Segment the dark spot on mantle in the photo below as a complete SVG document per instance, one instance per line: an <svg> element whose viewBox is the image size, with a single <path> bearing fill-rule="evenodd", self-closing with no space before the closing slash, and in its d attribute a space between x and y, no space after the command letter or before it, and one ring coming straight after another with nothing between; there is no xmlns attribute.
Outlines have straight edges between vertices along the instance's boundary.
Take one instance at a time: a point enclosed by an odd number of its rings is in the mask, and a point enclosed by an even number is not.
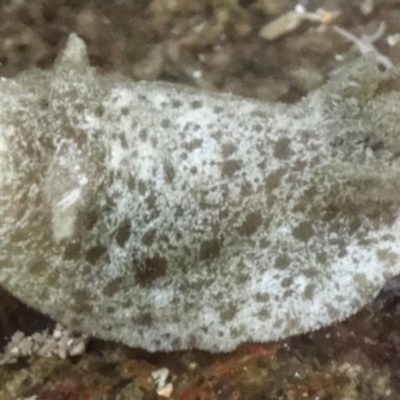
<svg viewBox="0 0 400 400"><path fill-rule="evenodd" d="M266 176L264 183L265 187L267 193L271 193L272 191L280 186L282 178L286 173L286 169L281 168L268 173L270 174Z"/></svg>
<svg viewBox="0 0 400 400"><path fill-rule="evenodd" d="M172 124L170 120L165 118L161 121L161 127L166 128L168 128L172 126Z"/></svg>
<svg viewBox="0 0 400 400"><path fill-rule="evenodd" d="M64 248L63 257L65 260L76 260L80 257L81 253L80 251L81 249L81 242L79 241L72 241L68 243L67 243Z"/></svg>
<svg viewBox="0 0 400 400"><path fill-rule="evenodd" d="M141 242L145 245L147 246L151 246L156 236L156 230L154 229L148 229L150 230L146 231L142 237L142 238Z"/></svg>
<svg viewBox="0 0 400 400"><path fill-rule="evenodd" d="M197 109L202 108L203 105L201 100L195 100L190 103L190 104L193 109Z"/></svg>
<svg viewBox="0 0 400 400"><path fill-rule="evenodd" d="M221 145L221 150L223 158L227 158L234 153L237 149L237 147L232 143L225 143Z"/></svg>
<svg viewBox="0 0 400 400"><path fill-rule="evenodd" d="M174 99L173 99L171 103L172 107L175 108L180 108L183 104L180 100Z"/></svg>
<svg viewBox="0 0 400 400"><path fill-rule="evenodd" d="M129 108L127 107L123 107L121 110L121 115L125 116L129 114Z"/></svg>
<svg viewBox="0 0 400 400"><path fill-rule="evenodd" d="M123 282L123 277L117 277L107 284L103 290L103 294L106 296L111 297L117 292L118 292Z"/></svg>
<svg viewBox="0 0 400 400"><path fill-rule="evenodd" d="M156 193L152 192L145 198L145 202L147 206L150 210L154 209L156 205L158 197Z"/></svg>
<svg viewBox="0 0 400 400"><path fill-rule="evenodd" d="M93 211L88 211L79 215L79 224L82 229L86 230L90 230L94 227L98 220L98 215L95 211L91 210Z"/></svg>
<svg viewBox="0 0 400 400"><path fill-rule="evenodd" d="M131 234L131 222L127 219L120 224L115 237L117 243L120 247L124 247Z"/></svg>
<svg viewBox="0 0 400 400"><path fill-rule="evenodd" d="M122 148L124 149L128 149L129 146L128 145L125 134L120 133L118 137Z"/></svg>
<svg viewBox="0 0 400 400"><path fill-rule="evenodd" d="M199 255L199 260L206 260L210 261L218 257L221 247L221 241L215 238L214 239L203 241L200 246Z"/></svg>
<svg viewBox="0 0 400 400"><path fill-rule="evenodd" d="M93 265L96 264L99 259L107 252L107 248L105 246L99 245L88 250L85 255L85 260L91 264Z"/></svg>
<svg viewBox="0 0 400 400"><path fill-rule="evenodd" d="M194 139L189 142L184 143L183 146L184 148L190 152L196 149L201 147L203 143L203 140L201 139Z"/></svg>
<svg viewBox="0 0 400 400"><path fill-rule="evenodd" d="M171 184L175 176L175 171L174 167L170 161L168 160L164 160L163 164L164 176L166 182Z"/></svg>
<svg viewBox="0 0 400 400"><path fill-rule="evenodd" d="M225 323L233 320L235 317L238 311L237 307L233 304L229 304L223 308L220 312L219 317L220 315L220 321L223 323Z"/></svg>
<svg viewBox="0 0 400 400"><path fill-rule="evenodd" d="M262 223L262 216L261 212L257 211L258 212L251 212L247 214L243 223L242 224L239 229L239 233L244 236L250 236L254 233L255 233Z"/></svg>
<svg viewBox="0 0 400 400"><path fill-rule="evenodd" d="M151 327L153 323L153 319L152 315L148 312L146 312L137 317L132 317L132 319L131 319L135 326L138 325L144 326L147 327Z"/></svg>
<svg viewBox="0 0 400 400"><path fill-rule="evenodd" d="M91 297L88 291L84 289L78 289L74 291L72 295L74 302L71 307L73 313L86 315L85 314L92 312Z"/></svg>
<svg viewBox="0 0 400 400"><path fill-rule="evenodd" d="M139 133L139 137L142 141L146 141L148 136L147 129L143 128Z"/></svg>
<svg viewBox="0 0 400 400"><path fill-rule="evenodd" d="M313 224L308 221L307 221L300 223L298 226L293 228L292 231L293 236L297 239L303 242L307 242L314 234Z"/></svg>
<svg viewBox="0 0 400 400"><path fill-rule="evenodd" d="M134 268L137 274L135 275L137 283L143 286L149 286L156 280L162 277L166 274L168 266L168 262L166 258L156 254L152 257L145 258L144 262L140 263L134 262Z"/></svg>
<svg viewBox="0 0 400 400"><path fill-rule="evenodd" d="M289 138L287 138L283 137L276 142L274 146L274 156L280 160L283 160L288 159L292 152L290 145L291 141Z"/></svg>
<svg viewBox="0 0 400 400"><path fill-rule="evenodd" d="M275 268L280 270L284 270L288 268L290 265L292 261L290 257L285 253L278 255L275 260L274 267Z"/></svg>
<svg viewBox="0 0 400 400"><path fill-rule="evenodd" d="M240 160L227 160L222 163L222 167L221 171L222 177L226 177L230 178L238 171L243 167L243 162Z"/></svg>

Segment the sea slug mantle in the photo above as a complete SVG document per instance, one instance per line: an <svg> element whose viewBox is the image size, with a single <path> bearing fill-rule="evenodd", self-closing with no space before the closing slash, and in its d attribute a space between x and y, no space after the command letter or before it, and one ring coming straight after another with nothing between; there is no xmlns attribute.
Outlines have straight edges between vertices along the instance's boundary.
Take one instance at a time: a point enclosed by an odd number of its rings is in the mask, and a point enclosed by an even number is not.
<svg viewBox="0 0 400 400"><path fill-rule="evenodd" d="M400 93L395 90L396 72L381 72L372 61L362 59L333 73L327 84L294 105L273 105L225 94L209 93L167 83L134 82L117 75L101 75L89 66L84 42L73 33L51 71L33 70L0 82L0 284L29 305L72 328L97 336L153 351L198 348L216 352L227 351L246 341L270 341L321 327L351 315L373 298L386 280L400 272L400 158Z"/></svg>

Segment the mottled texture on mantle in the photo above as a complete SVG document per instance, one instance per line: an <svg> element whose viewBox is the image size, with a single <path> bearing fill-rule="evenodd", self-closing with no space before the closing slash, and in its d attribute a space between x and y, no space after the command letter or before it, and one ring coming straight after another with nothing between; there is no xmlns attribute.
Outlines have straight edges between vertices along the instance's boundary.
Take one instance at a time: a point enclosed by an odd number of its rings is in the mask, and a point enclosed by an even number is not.
<svg viewBox="0 0 400 400"><path fill-rule="evenodd" d="M0 209L2 241L0 245L1 284L26 303L70 327L97 336L153 351L198 348L213 351L227 351L246 341L270 341L318 328L351 315L375 296L386 280L400 272L399 254L398 161L399 93L391 89L396 74L380 72L372 62L364 59L333 73L330 82L293 106L272 105L229 95L208 93L170 84L133 82L115 75L99 75L89 67L84 43L73 35L51 71L29 71L12 80L1 81L3 96L0 106Z"/></svg>

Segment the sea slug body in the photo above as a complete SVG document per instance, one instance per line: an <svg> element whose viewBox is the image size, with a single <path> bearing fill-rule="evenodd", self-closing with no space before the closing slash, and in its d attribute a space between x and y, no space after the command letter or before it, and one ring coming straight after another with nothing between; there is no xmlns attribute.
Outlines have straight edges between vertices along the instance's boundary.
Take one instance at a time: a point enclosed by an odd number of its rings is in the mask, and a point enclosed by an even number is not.
<svg viewBox="0 0 400 400"><path fill-rule="evenodd" d="M88 64L85 43L74 34L50 71L33 70L0 82L0 233L0 283L21 300L69 327L97 336L153 351L198 348L216 352L230 350L245 341L270 341L318 328L351 315L373 298L386 280L400 272L399 172L400 94L392 86L396 73L380 71L373 62L364 59L337 71L326 85L294 105L273 105L225 94L209 93L167 83L134 82L117 75L100 75Z"/></svg>

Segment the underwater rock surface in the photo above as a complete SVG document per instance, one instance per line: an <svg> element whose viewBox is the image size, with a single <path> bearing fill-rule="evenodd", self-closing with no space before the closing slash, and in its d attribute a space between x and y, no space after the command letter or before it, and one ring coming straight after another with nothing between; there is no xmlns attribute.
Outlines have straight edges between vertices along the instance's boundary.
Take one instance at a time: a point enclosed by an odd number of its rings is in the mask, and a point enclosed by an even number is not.
<svg viewBox="0 0 400 400"><path fill-rule="evenodd" d="M133 82L117 75L99 75L89 66L84 42L73 34L51 71L32 70L11 79L1 79L0 120L0 283L27 304L74 329L151 351L196 348L212 351L229 351L242 342L274 340L315 329L350 316L375 296L386 280L400 272L399 248L400 94L395 90L396 72L380 72L374 62L364 59L335 72L327 84L295 105L272 105L225 94L215 94L166 83Z"/></svg>

